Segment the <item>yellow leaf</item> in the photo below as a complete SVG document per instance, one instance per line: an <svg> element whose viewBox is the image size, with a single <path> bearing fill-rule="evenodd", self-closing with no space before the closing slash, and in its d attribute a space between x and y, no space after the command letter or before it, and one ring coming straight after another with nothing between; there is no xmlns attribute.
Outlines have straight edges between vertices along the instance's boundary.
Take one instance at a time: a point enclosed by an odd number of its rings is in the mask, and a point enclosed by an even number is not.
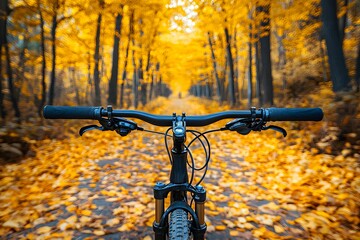
<svg viewBox="0 0 360 240"><path fill-rule="evenodd" d="M260 207L261 208L273 210L279 210L280 207L276 204L273 202L271 202L267 204Z"/></svg>
<svg viewBox="0 0 360 240"><path fill-rule="evenodd" d="M111 227L120 223L120 220L117 218L112 218L114 219L110 219L106 222L106 226L107 225Z"/></svg>
<svg viewBox="0 0 360 240"><path fill-rule="evenodd" d="M350 209L345 207L342 207L337 210L337 214L346 215L351 215L352 213L352 211Z"/></svg>
<svg viewBox="0 0 360 240"><path fill-rule="evenodd" d="M70 224L75 224L77 220L77 216L75 215L73 215L64 220Z"/></svg>
<svg viewBox="0 0 360 240"><path fill-rule="evenodd" d="M246 223L247 221L245 217L240 217L237 219L239 223Z"/></svg>
<svg viewBox="0 0 360 240"><path fill-rule="evenodd" d="M239 232L234 230L232 230L229 232L230 236L234 237L239 236Z"/></svg>
<svg viewBox="0 0 360 240"><path fill-rule="evenodd" d="M58 229L61 229L59 230L64 231L70 228L70 227L69 223L68 223L64 221L62 222L61 222L57 225Z"/></svg>
<svg viewBox="0 0 360 240"><path fill-rule="evenodd" d="M117 229L118 231L123 232L131 230L133 227L133 225L129 223L126 223L122 225L122 226Z"/></svg>
<svg viewBox="0 0 360 240"><path fill-rule="evenodd" d="M18 228L20 228L21 224L17 221L13 219L11 219L7 221L3 224L3 227Z"/></svg>
<svg viewBox="0 0 360 240"><path fill-rule="evenodd" d="M228 226L226 227L233 228L235 227L235 224L229 220L224 219L223 222L224 223Z"/></svg>
<svg viewBox="0 0 360 240"><path fill-rule="evenodd" d="M91 221L91 218L87 216L81 216L79 220L81 222L79 223L85 224Z"/></svg>
<svg viewBox="0 0 360 240"><path fill-rule="evenodd" d="M247 222L245 223L244 224L245 229L248 229L249 230L254 228L254 226L250 223Z"/></svg>
<svg viewBox="0 0 360 240"><path fill-rule="evenodd" d="M66 208L68 212L75 212L77 208L75 205L71 205L67 207Z"/></svg>
<svg viewBox="0 0 360 240"><path fill-rule="evenodd" d="M40 234L42 234L47 233L51 231L51 227L47 226L44 226L42 227L38 229L37 228L37 233Z"/></svg>
<svg viewBox="0 0 360 240"><path fill-rule="evenodd" d="M102 230L95 230L93 233L98 236L106 235L104 234L106 233Z"/></svg>
<svg viewBox="0 0 360 240"><path fill-rule="evenodd" d="M275 225L274 228L275 232L278 233L283 233L285 231L283 227L280 225Z"/></svg>
<svg viewBox="0 0 360 240"><path fill-rule="evenodd" d="M215 230L218 231L222 231L226 230L226 226L224 225L217 225L216 227L215 225Z"/></svg>
<svg viewBox="0 0 360 240"><path fill-rule="evenodd" d="M82 210L81 213L82 215L87 216L89 216L93 213L91 211L86 209L87 210Z"/></svg>

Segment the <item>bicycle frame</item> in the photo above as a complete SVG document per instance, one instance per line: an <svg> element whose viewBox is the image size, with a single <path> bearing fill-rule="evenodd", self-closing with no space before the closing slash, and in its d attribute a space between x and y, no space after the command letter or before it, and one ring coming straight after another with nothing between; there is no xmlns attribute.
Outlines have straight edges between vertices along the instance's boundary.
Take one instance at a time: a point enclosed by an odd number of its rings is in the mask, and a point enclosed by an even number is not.
<svg viewBox="0 0 360 240"><path fill-rule="evenodd" d="M198 185L194 187L189 184L187 169L187 160L188 152L185 146L186 136L186 126L185 115L183 112L182 116L177 116L173 113L173 146L171 153L172 164L169 184L158 182L154 187L155 209L155 220L153 224L153 229L155 233L155 240L161 240L166 239L166 235L168 231L168 216L176 209L182 209L192 216L192 221L190 229L195 240L203 240L206 230L206 226L204 218L205 214L205 209L206 191L202 186ZM187 204L187 192L191 192L195 201L195 211ZM164 200L168 195L169 191L171 195L170 206L165 210Z"/></svg>

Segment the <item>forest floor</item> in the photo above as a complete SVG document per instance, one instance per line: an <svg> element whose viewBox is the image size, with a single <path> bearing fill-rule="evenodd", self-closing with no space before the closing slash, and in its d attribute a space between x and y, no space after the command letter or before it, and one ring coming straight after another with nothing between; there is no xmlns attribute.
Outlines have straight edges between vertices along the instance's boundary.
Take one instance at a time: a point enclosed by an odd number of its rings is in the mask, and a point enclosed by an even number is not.
<svg viewBox="0 0 360 240"><path fill-rule="evenodd" d="M153 239L152 226L154 218L154 202L152 196L152 188L157 181L168 182L170 165L163 142L163 136L144 132L132 132L128 137L121 137L114 132L88 132L81 138L77 133L80 123L73 121L57 121L61 124L48 121L44 127L35 131L52 132L52 136L39 140L28 139L32 144L32 155L17 163L2 164L0 172L0 239L146 239ZM360 173L357 146L346 140L341 151L334 151L329 139L332 135L328 120L317 123L284 123L278 124L288 130L288 137L284 138L279 133L268 131L243 136L233 132L221 132L209 134L212 155L204 185L207 191L206 220L208 228L207 239L281 239L302 239L306 238L323 239L360 239L359 199ZM176 109L177 113L204 114L227 109L212 102L195 98L175 99L159 99L142 109L157 114L171 114ZM197 166L203 165L204 153L198 144L192 150ZM145 128L165 132L164 128L154 127L139 121L139 125ZM223 126L224 121L200 130L210 129ZM328 105L325 109L325 116L333 107ZM355 138L353 133L349 138Z"/></svg>

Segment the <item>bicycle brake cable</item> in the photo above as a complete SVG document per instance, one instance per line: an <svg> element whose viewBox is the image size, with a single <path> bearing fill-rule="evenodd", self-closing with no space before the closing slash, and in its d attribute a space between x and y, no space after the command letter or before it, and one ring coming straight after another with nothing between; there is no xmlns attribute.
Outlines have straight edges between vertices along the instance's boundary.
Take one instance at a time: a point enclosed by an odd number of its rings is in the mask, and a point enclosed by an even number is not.
<svg viewBox="0 0 360 240"><path fill-rule="evenodd" d="M194 130L188 130L188 132L191 132L194 136L195 134L195 138L191 140L189 144L187 145L188 149L192 144L193 143L197 140L199 140L204 150L206 158L206 160L204 164L201 168L196 168L196 166L194 166L194 169L198 171L199 171L205 168L205 166L208 162L208 159L210 159L210 151L208 149L210 145L209 141L208 140L201 132ZM203 141L200 137L203 137L205 140L207 145L206 147Z"/></svg>
<svg viewBox="0 0 360 240"><path fill-rule="evenodd" d="M162 135L164 135L168 137L172 137L173 136L162 132L154 131L145 129L141 128L143 129L137 129L144 132L145 132L157 134Z"/></svg>
<svg viewBox="0 0 360 240"><path fill-rule="evenodd" d="M191 186L194 178L195 176L195 171L194 167L192 167L191 168L191 177L189 182L189 186ZM186 145L185 148L188 152L192 163L192 166L196 165L195 164L195 162L191 151Z"/></svg>
<svg viewBox="0 0 360 240"><path fill-rule="evenodd" d="M165 136L164 138L166 150L171 164L172 165L173 163L170 151L168 147L168 143L167 139L168 133L172 128L171 126L170 128L168 128L164 135Z"/></svg>

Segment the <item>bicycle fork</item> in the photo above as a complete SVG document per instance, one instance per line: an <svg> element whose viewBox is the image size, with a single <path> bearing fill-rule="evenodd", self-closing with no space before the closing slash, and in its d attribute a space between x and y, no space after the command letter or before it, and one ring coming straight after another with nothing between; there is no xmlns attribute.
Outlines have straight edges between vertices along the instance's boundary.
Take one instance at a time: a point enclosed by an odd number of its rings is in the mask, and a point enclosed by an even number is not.
<svg viewBox="0 0 360 240"><path fill-rule="evenodd" d="M165 240L168 230L168 217L170 213L177 209L182 209L192 216L192 220L190 229L192 233L195 240L203 240L206 231L205 214L205 210L206 192L204 188L199 185L194 188L189 188L189 185L187 183L177 184L172 183L166 184L159 182L154 186L155 210L155 220L153 224L153 229L155 233L155 240ZM193 194L193 198L195 202L195 212L185 201L176 201L172 202L170 206L165 210L165 205L164 201L168 194L168 193L174 191L181 191L185 192L188 191Z"/></svg>

